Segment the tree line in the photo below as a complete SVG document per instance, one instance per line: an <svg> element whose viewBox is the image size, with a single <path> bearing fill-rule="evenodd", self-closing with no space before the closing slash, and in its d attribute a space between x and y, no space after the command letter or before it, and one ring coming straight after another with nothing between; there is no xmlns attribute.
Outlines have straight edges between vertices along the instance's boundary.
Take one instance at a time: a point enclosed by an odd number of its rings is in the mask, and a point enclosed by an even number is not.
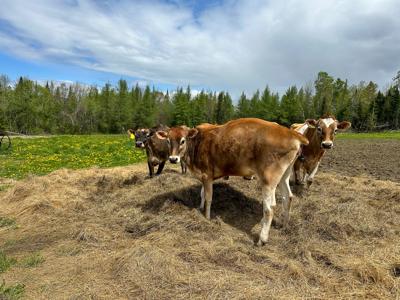
<svg viewBox="0 0 400 300"><path fill-rule="evenodd" d="M14 85L6 75L0 76L0 128L10 131L28 134L48 133L53 134L123 133L129 128L140 127L150 127L156 124L195 126L204 122L221 124L234 118L255 117L280 123L288 126L293 123L301 122L309 118L317 118L323 114L330 113L336 116L338 120L350 120L354 130L365 131L400 128L400 70L385 91L378 90L377 84L362 82L356 85L349 85L347 80L334 78L325 72L319 72L314 83L300 88L291 85L282 96L270 90L268 86L261 91L257 90L250 97L242 92L235 106L229 93L224 91L218 92L203 90L199 93L193 94L190 88L178 88L172 92L163 92L147 86L143 89L137 85L130 88L126 81L121 78L115 87L108 83L101 87L84 85L77 83L68 85L51 82L42 85L27 78L20 77Z"/></svg>

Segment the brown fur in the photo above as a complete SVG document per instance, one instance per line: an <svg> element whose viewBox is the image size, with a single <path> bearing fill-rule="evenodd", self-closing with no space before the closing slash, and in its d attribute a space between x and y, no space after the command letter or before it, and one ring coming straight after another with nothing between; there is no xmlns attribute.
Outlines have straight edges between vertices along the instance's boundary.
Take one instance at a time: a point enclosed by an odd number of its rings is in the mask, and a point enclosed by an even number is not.
<svg viewBox="0 0 400 300"><path fill-rule="evenodd" d="M136 132L140 131L149 136L143 141L142 145L146 152L149 171L149 176L160 175L162 171L169 156L169 149L167 141L165 139L161 139L154 133L160 130L168 130L169 127L162 125L158 125L149 129L145 128L137 130ZM186 173L187 168L183 161L181 167L182 173ZM128 129L128 134L135 133L132 129ZM158 166L156 174L154 174L154 166Z"/></svg>
<svg viewBox="0 0 400 300"><path fill-rule="evenodd" d="M170 129L168 133L157 132L160 137L168 138L170 145L170 156L175 157L180 156L187 164L192 173L203 183L202 208L206 203L206 217L210 219L210 209L212 198L212 182L216 179L226 176L249 176L256 174L260 181L263 189L264 211L264 216L263 220L265 227L260 235L259 245L265 242L268 237L269 226L272 220L273 212L272 208L275 204L275 189L288 169L294 161L301 144L308 145L308 140L300 134L277 124L254 118L234 120L222 125L203 124L194 129L190 129L179 127ZM291 194L290 189L287 193L287 198Z"/></svg>
<svg viewBox="0 0 400 300"><path fill-rule="evenodd" d="M338 122L334 116L327 113L317 120L309 119L305 122L310 125L304 134L309 141L308 145L302 147L302 157L297 159L294 166L296 184L303 185L307 175L308 176L317 168L326 150L322 147L324 143L328 143L332 147L337 129L346 129L350 127L351 123L346 121ZM321 120L331 118L335 121L328 126ZM295 130L300 128L303 124L294 124L290 127ZM307 177L307 186L312 185L313 177Z"/></svg>

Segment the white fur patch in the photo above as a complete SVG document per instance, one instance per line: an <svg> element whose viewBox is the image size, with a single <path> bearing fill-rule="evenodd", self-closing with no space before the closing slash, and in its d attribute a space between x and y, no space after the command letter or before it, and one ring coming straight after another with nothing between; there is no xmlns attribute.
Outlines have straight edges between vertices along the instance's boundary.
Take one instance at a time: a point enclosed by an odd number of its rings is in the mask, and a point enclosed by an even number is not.
<svg viewBox="0 0 400 300"><path fill-rule="evenodd" d="M294 130L296 131L303 135L304 135L305 131L308 129L309 125L306 123L305 122L302 126Z"/></svg>
<svg viewBox="0 0 400 300"><path fill-rule="evenodd" d="M326 126L327 127L328 127L336 121L332 118L326 118L321 120Z"/></svg>
<svg viewBox="0 0 400 300"><path fill-rule="evenodd" d="M320 163L318 161L318 163L314 169L311 173L308 179L311 179L312 180L316 174Z"/></svg>

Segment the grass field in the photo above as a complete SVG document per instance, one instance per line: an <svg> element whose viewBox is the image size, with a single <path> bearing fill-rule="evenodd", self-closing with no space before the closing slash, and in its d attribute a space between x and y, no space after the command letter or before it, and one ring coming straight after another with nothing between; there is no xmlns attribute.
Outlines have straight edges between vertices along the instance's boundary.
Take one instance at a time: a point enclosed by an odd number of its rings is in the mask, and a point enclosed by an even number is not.
<svg viewBox="0 0 400 300"><path fill-rule="evenodd" d="M384 132L379 132L359 133L342 133L338 134L337 138L342 139L391 139L400 140L400 131L388 131Z"/></svg>
<svg viewBox="0 0 400 300"><path fill-rule="evenodd" d="M84 135L80 136L60 136L33 138L14 138L12 141L12 148L6 152L0 153L0 177L7 178L20 179L25 177L30 174L39 175L47 174L55 170L62 168L78 169L96 166L103 167L123 166L142 161L145 159L145 152L133 148L133 142L128 139L125 135Z"/></svg>

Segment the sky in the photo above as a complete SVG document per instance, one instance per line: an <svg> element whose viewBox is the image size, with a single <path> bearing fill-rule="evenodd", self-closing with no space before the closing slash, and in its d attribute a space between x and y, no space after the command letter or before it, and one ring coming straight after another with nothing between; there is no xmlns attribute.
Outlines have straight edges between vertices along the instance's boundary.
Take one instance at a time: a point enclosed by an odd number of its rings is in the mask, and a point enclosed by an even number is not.
<svg viewBox="0 0 400 300"><path fill-rule="evenodd" d="M283 92L291 85L302 86L313 82L319 71L325 71L336 78L348 79L351 84L372 80L382 88L387 86L400 68L400 19L399 0L264 0L220 0L188 1L178 0L151 1L108 0L0 0L0 74L7 74L12 80L24 75L39 81L51 80L100 85L110 82L114 84L121 78L126 79L129 84L150 85L162 90L190 85L192 89L223 90L237 96L243 91L251 93L268 85L273 91Z"/></svg>

